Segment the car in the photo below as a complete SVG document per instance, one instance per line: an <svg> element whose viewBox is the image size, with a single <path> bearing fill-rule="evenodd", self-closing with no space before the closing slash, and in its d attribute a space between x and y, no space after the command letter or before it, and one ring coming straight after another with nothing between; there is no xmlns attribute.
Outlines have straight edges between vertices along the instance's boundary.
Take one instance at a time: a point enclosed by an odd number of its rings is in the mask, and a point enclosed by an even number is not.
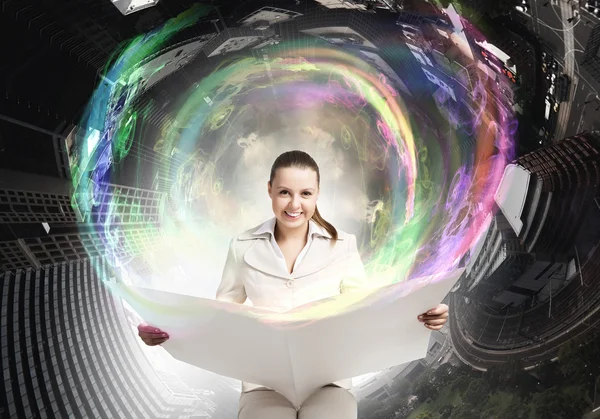
<svg viewBox="0 0 600 419"><path fill-rule="evenodd" d="M587 1L584 6L588 11L593 13L594 9L598 7L598 2L596 1Z"/></svg>
<svg viewBox="0 0 600 419"><path fill-rule="evenodd" d="M598 1L589 1L585 2L584 7L587 11L597 16L600 16L600 2Z"/></svg>
<svg viewBox="0 0 600 419"><path fill-rule="evenodd" d="M517 5L519 6L515 6L515 8L516 10L526 14L529 12L529 7L526 5Z"/></svg>
<svg viewBox="0 0 600 419"><path fill-rule="evenodd" d="M571 80L567 74L563 74L558 77L556 93L556 98L557 102L562 102L567 100L569 96L569 92Z"/></svg>

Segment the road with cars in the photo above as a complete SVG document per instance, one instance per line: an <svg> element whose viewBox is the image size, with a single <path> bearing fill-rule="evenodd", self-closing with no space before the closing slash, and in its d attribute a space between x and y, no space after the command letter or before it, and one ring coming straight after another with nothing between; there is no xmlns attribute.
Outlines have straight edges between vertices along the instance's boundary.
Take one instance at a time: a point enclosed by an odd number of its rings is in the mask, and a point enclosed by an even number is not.
<svg viewBox="0 0 600 419"><path fill-rule="evenodd" d="M559 66L546 73L547 94L545 106L550 108L549 119L546 124L556 141L583 131L600 128L600 100L596 99L600 91L600 83L592 78L586 71L579 66L590 34L593 27L600 24L600 1L552 0L522 0L516 11L529 17L528 26L540 39L546 48L546 53L551 56L550 61L555 60ZM567 100L560 101L561 86L564 84L559 79L564 73L568 78Z"/></svg>

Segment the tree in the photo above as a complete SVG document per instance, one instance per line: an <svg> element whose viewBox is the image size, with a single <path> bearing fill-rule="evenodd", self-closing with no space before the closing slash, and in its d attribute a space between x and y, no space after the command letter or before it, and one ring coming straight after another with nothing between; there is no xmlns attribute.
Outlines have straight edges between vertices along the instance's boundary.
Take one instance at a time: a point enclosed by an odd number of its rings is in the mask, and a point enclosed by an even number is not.
<svg viewBox="0 0 600 419"><path fill-rule="evenodd" d="M479 378L482 376L481 372L465 364L460 363L456 368L455 366L454 374L456 375L460 375L465 376L471 378Z"/></svg>
<svg viewBox="0 0 600 419"><path fill-rule="evenodd" d="M572 383L577 383L585 385L590 385L595 377L600 374L600 366L597 360L600 359L600 346L597 341L588 342L578 339L574 339L561 346L558 356L559 364L560 369L564 376L568 377Z"/></svg>
<svg viewBox="0 0 600 419"><path fill-rule="evenodd" d="M468 377L464 375L458 375L450 383L452 390L457 390L462 394L465 392L468 386L471 379L471 378Z"/></svg>
<svg viewBox="0 0 600 419"><path fill-rule="evenodd" d="M409 411L408 401L408 397L393 397L389 404L389 406L392 412L403 412L405 413Z"/></svg>
<svg viewBox="0 0 600 419"><path fill-rule="evenodd" d="M511 360L499 366L490 367L484 375L484 376L493 388L503 389L517 385L522 377L522 363L518 360Z"/></svg>
<svg viewBox="0 0 600 419"><path fill-rule="evenodd" d="M484 379L477 379L470 382L466 390L462 396L463 401L470 404L474 406L481 406L487 401L489 393L489 387L487 383Z"/></svg>
<svg viewBox="0 0 600 419"><path fill-rule="evenodd" d="M450 419L481 419L481 411L473 406L465 403L463 403L454 407L451 414Z"/></svg>
<svg viewBox="0 0 600 419"><path fill-rule="evenodd" d="M517 419L523 419L528 418L530 408L528 404L523 402L521 398L513 395L508 401L505 397L497 397L498 393L489 397L485 407L482 410L482 417L489 419L502 419L506 418Z"/></svg>
<svg viewBox="0 0 600 419"><path fill-rule="evenodd" d="M440 416L440 419L450 419L454 407L452 404L448 404L441 407L439 412Z"/></svg>
<svg viewBox="0 0 600 419"><path fill-rule="evenodd" d="M437 385L441 387L447 386L453 379L452 375L455 373L455 368L449 363L445 363L440 366L435 370L434 375L434 379Z"/></svg>
<svg viewBox="0 0 600 419"><path fill-rule="evenodd" d="M560 370L555 363L549 360L545 360L539 367L535 369L535 372L540 381L543 386L547 388L551 387L560 380L562 375Z"/></svg>
<svg viewBox="0 0 600 419"><path fill-rule="evenodd" d="M421 411L416 417L416 419L434 419L434 417L432 413L428 411Z"/></svg>
<svg viewBox="0 0 600 419"><path fill-rule="evenodd" d="M528 404L523 402L520 398L515 398L510 404L505 407L501 409L497 419L506 418L520 419L524 419L529 417L530 408Z"/></svg>
<svg viewBox="0 0 600 419"><path fill-rule="evenodd" d="M419 402L425 402L428 398L434 399L438 395L439 391L435 383L428 381L420 381L416 386L414 390L414 394L418 397Z"/></svg>
<svg viewBox="0 0 600 419"><path fill-rule="evenodd" d="M581 417L590 404L585 395L585 390L580 388L575 387L567 391L561 391L556 386L540 393L535 394L532 398L531 405L534 417L545 419L557 419Z"/></svg>

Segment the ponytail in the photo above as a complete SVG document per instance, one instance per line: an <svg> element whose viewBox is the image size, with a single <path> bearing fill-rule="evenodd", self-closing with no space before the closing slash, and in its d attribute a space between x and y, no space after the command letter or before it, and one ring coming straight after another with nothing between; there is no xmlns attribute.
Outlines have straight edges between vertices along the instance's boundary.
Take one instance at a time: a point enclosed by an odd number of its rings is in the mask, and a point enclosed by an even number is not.
<svg viewBox="0 0 600 419"><path fill-rule="evenodd" d="M333 240L333 245L338 239L338 233L336 229L332 224L328 222L323 218L318 210L318 209L315 205L315 211L312 217L312 220L327 231L329 233Z"/></svg>

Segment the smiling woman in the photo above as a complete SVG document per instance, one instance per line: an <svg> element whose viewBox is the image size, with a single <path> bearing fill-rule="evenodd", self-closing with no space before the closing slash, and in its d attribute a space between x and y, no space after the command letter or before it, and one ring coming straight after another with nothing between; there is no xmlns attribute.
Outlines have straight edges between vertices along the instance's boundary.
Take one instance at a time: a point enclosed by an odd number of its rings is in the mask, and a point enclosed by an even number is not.
<svg viewBox="0 0 600 419"><path fill-rule="evenodd" d="M320 193L320 174L319 167L311 156L304 152L296 150L281 154L272 165L268 187L269 195L272 200L272 209L277 219L281 224L275 232L275 236L281 236L281 229L302 225L302 221L311 219L328 232L333 237L333 244L337 239L337 231L333 225L323 219L318 210L316 203Z"/></svg>
<svg viewBox="0 0 600 419"><path fill-rule="evenodd" d="M220 301L242 304L250 300L253 306L277 312L286 312L295 308L344 293L368 288L371 284L365 272L354 235L339 231L319 214L317 204L320 194L320 170L314 159L307 152L292 150L277 156L272 166L267 187L272 202L273 218L243 233L232 240L216 298ZM332 383L319 389L300 406L295 406L282 395L263 385L243 382L238 419L317 419L334 417L342 419L355 419L357 415L357 400L352 394L353 380L349 378ZM439 330L448 320L448 307L442 304L424 313L415 313L415 319L431 330ZM140 337L151 346L165 342L170 337L162 331L147 325L140 325Z"/></svg>

